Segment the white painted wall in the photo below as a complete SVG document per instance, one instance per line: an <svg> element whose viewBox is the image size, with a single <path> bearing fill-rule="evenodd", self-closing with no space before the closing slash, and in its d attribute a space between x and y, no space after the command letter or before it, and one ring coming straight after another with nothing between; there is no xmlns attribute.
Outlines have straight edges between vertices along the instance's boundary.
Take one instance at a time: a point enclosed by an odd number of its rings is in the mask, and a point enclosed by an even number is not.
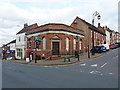
<svg viewBox="0 0 120 90"><path fill-rule="evenodd" d="M110 32L106 30L106 44L110 45Z"/></svg>
<svg viewBox="0 0 120 90"><path fill-rule="evenodd" d="M16 43L11 43L10 46L10 50L15 50L16 48Z"/></svg>
<svg viewBox="0 0 120 90"><path fill-rule="evenodd" d="M25 33L20 33L22 34L17 34L16 37L16 50L15 55L17 59L21 59L21 57L18 57L17 54L17 49L22 49L22 59L24 59L24 58L26 55L25 56L26 52L26 42ZM20 40L19 41L19 39L20 39Z"/></svg>

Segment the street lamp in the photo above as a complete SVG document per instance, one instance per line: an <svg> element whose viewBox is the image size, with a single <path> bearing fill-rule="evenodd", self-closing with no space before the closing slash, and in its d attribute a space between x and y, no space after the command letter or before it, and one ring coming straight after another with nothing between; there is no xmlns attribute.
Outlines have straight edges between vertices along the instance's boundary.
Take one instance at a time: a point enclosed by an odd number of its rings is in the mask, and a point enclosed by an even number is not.
<svg viewBox="0 0 120 90"><path fill-rule="evenodd" d="M92 24L94 27L94 20L96 16L98 20L101 18L100 14L96 11L93 15ZM92 48L94 48L94 29L92 32ZM94 52L92 52L92 55L94 55Z"/></svg>

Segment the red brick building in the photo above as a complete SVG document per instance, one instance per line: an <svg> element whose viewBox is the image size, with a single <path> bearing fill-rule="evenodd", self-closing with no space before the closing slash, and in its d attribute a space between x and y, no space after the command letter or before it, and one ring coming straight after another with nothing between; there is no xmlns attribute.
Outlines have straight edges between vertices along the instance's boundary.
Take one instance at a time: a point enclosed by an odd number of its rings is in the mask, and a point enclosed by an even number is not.
<svg viewBox="0 0 120 90"><path fill-rule="evenodd" d="M94 46L98 45L105 42L105 37L106 35L103 29L100 25L100 23L98 27L98 28L94 26L82 19L78 17L77 16L73 22L72 21L71 27L77 28L78 29L82 29L84 32L85 36L84 40L85 38L85 43L84 48L87 52L88 50L88 46L90 51L91 47L92 49L93 43L93 37L94 39Z"/></svg>
<svg viewBox="0 0 120 90"><path fill-rule="evenodd" d="M65 55L71 55L75 53L75 50L79 50L77 51L82 52L80 51L84 52L85 51L84 46L85 48L84 43L85 43L84 36L84 31L81 29L74 28L70 26L63 24L49 23L51 24L46 24L35 28L27 31L26 35L27 39L27 48L26 52L27 58L34 59L35 59L36 55L40 55L41 58L49 58L53 56L57 56L58 57L62 56L61 57ZM40 37L40 41L38 49L36 49L35 38L36 36Z"/></svg>

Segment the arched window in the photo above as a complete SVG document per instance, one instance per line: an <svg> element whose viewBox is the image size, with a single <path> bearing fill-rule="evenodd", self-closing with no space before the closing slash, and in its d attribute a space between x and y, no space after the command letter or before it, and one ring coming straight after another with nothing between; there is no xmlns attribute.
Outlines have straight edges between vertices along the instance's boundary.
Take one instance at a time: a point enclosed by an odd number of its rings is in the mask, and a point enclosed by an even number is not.
<svg viewBox="0 0 120 90"><path fill-rule="evenodd" d="M73 44L74 42L74 50L76 50L76 40L75 38Z"/></svg>
<svg viewBox="0 0 120 90"><path fill-rule="evenodd" d="M46 50L46 38L44 36L43 41L43 50Z"/></svg>
<svg viewBox="0 0 120 90"><path fill-rule="evenodd" d="M66 38L66 49L68 52L69 48L69 38Z"/></svg>
<svg viewBox="0 0 120 90"><path fill-rule="evenodd" d="M82 40L80 40L79 44L80 42L80 50L82 50Z"/></svg>

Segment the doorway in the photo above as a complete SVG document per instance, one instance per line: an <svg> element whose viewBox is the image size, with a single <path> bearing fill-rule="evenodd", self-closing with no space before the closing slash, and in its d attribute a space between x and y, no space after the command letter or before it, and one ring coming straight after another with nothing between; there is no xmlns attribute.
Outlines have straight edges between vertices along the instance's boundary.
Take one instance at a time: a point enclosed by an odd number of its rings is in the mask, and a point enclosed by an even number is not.
<svg viewBox="0 0 120 90"><path fill-rule="evenodd" d="M59 55L59 42L52 42L52 55Z"/></svg>

